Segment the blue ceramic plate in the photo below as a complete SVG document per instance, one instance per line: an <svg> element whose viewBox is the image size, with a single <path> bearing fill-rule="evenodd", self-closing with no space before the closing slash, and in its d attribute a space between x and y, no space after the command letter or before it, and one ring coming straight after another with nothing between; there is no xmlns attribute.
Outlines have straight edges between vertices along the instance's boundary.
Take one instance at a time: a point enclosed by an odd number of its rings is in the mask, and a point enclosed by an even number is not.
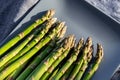
<svg viewBox="0 0 120 80"><path fill-rule="evenodd" d="M120 63L120 31L119 27L120 25L115 25L117 24L108 20L104 19L104 15L99 14L99 16L96 10L95 12L94 9L90 8L92 7L90 6L83 1L81 0L47 0L41 0L33 9L19 24L13 31L6 39L6 40L2 42L5 42L14 36L25 28L29 25L35 20L41 16L42 12L46 11L47 10L52 8L56 10L56 13L55 17L56 17L60 20L65 21L67 26L68 26L67 33L66 35L70 34L74 34L76 36L77 40L82 37L86 38L85 39L89 36L91 36L93 40L95 46L96 48L96 43L98 42L102 44L104 48L104 58L98 70L95 74L92 80L109 80L112 75L113 72Z"/></svg>

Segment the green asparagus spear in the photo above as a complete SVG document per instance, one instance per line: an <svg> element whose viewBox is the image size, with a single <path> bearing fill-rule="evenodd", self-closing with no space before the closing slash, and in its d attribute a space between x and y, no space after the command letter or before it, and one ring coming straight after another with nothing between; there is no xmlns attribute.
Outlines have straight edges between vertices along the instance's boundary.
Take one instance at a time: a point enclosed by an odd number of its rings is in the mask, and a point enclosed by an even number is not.
<svg viewBox="0 0 120 80"><path fill-rule="evenodd" d="M85 72L86 68L88 67L88 63L91 61L93 54L93 46L92 46L89 52L88 52L86 60L84 60L82 65L78 73L77 72L77 77L76 75L75 80L81 80L82 77Z"/></svg>
<svg viewBox="0 0 120 80"><path fill-rule="evenodd" d="M50 55L47 56L37 67L28 77L26 80L34 80L32 79L36 80L39 80L41 77L47 70L55 61L63 52L69 48L71 44L74 37L73 36L73 35L69 36L68 36L63 42L60 46L60 47L54 49L50 54Z"/></svg>
<svg viewBox="0 0 120 80"><path fill-rule="evenodd" d="M41 80L47 80L52 72L58 65L68 54L71 48L74 46L75 41L74 39L71 45L63 54L63 55L60 56L49 68L43 75L40 79Z"/></svg>
<svg viewBox="0 0 120 80"><path fill-rule="evenodd" d="M57 19L55 18L51 18L53 19L48 20L46 23L42 24L41 28L42 26L42 29L38 35L39 36L37 36L23 48L17 55L10 60L7 64L9 64L13 62L17 59L23 55L28 51L41 40L44 36L49 30L51 26L55 23Z"/></svg>
<svg viewBox="0 0 120 80"><path fill-rule="evenodd" d="M46 56L47 56L49 52L50 54L51 49L52 50L56 43L56 41L60 40L64 35L66 31L66 27L62 27L64 28L56 35L58 36L54 38L56 39L53 39L50 43L49 45L48 43L48 46L35 58L32 62L20 75L16 80L24 80L33 70L45 57Z"/></svg>
<svg viewBox="0 0 120 80"><path fill-rule="evenodd" d="M92 39L89 37L86 41L83 51L82 50L82 54L79 58L78 56L77 64L75 64L75 67L70 75L69 80L73 80L79 71L79 70L81 67L83 63L84 59L86 59L87 54L90 50L92 43Z"/></svg>
<svg viewBox="0 0 120 80"><path fill-rule="evenodd" d="M35 28L39 25L46 21L46 20L50 18L54 15L55 11L51 9L52 10L48 10L46 14L42 16L43 17L37 20L36 21L36 22L31 25L26 29L22 32L17 35L12 39L1 47L0 48L0 57L10 48L13 46L19 41L23 38L28 34Z"/></svg>
<svg viewBox="0 0 120 80"><path fill-rule="evenodd" d="M26 66L28 62L28 61L22 65L10 74L5 80L16 80L16 79L20 74L22 71Z"/></svg>
<svg viewBox="0 0 120 80"><path fill-rule="evenodd" d="M60 80L67 80L71 72L74 67L74 64L72 64L62 77L61 76Z"/></svg>
<svg viewBox="0 0 120 80"><path fill-rule="evenodd" d="M48 80L52 80L52 79L56 74L59 70L59 68L55 69L52 73L52 74L49 78Z"/></svg>
<svg viewBox="0 0 120 80"><path fill-rule="evenodd" d="M35 53L36 53L44 46L52 39L53 39L62 28L64 26L64 22L62 22L58 24L48 35L44 38L34 47L29 51L22 57L17 60L9 66L4 70L1 72L0 73L0 78L1 80L8 76L10 73L19 67L21 66L19 65L21 65L31 58Z"/></svg>
<svg viewBox="0 0 120 80"><path fill-rule="evenodd" d="M0 59L0 68L4 67L5 64L12 58L19 53L19 51L23 48L24 48L25 45L32 39L35 34L36 33L32 34L19 45L14 49Z"/></svg>
<svg viewBox="0 0 120 80"><path fill-rule="evenodd" d="M80 40L75 48L73 54L72 52L71 56L62 67L53 78L53 80L59 80L62 76L72 64L77 58L78 55L81 50L81 48L83 44L83 39L80 39Z"/></svg>
<svg viewBox="0 0 120 80"><path fill-rule="evenodd" d="M90 80L91 78L97 70L102 60L103 56L103 49L101 45L99 44L97 44L97 52L95 58L95 60L91 66L90 70L87 72L83 78L83 80Z"/></svg>

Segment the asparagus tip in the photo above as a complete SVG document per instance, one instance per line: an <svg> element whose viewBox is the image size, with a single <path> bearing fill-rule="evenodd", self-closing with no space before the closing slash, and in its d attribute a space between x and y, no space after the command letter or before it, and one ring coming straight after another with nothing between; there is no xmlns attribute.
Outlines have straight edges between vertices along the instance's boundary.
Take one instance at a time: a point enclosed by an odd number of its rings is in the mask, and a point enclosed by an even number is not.
<svg viewBox="0 0 120 80"><path fill-rule="evenodd" d="M84 42L83 36L78 42L77 47L79 50L80 48Z"/></svg>
<svg viewBox="0 0 120 80"><path fill-rule="evenodd" d="M61 38L65 35L67 27L65 25L58 34L59 38Z"/></svg>
<svg viewBox="0 0 120 80"><path fill-rule="evenodd" d="M55 14L55 10L53 9L51 9L47 11L46 16L48 16L50 18Z"/></svg>
<svg viewBox="0 0 120 80"><path fill-rule="evenodd" d="M96 53L97 57L98 57L102 58L103 56L103 48L101 44L97 43L97 55Z"/></svg>
<svg viewBox="0 0 120 80"><path fill-rule="evenodd" d="M74 35L69 35L67 38L66 36L65 43L63 43L67 45L64 45L64 48L69 48L71 46L72 42L75 38L74 39Z"/></svg>
<svg viewBox="0 0 120 80"><path fill-rule="evenodd" d="M51 20L52 22L56 22L57 20L57 18L52 18Z"/></svg>

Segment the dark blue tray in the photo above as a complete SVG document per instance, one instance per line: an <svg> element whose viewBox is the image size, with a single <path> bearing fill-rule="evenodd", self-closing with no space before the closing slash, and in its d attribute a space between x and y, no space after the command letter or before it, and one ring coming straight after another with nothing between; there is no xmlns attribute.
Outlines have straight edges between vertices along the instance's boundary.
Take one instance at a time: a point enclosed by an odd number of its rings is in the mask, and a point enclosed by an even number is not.
<svg viewBox="0 0 120 80"><path fill-rule="evenodd" d="M102 44L104 48L104 58L98 70L95 74L92 80L109 80L113 72L120 63L120 42L120 25L113 20L112 20L107 16L100 12L96 9L84 1L82 0L51 0L53 1L47 0L41 0L32 10L19 24L7 38L2 42L4 43L10 39L25 28L35 20L41 16L42 12L52 8L56 10L56 13L55 18L56 16L59 20L66 21L66 25L68 26L67 33L66 35L71 34L75 34L75 35L77 38L77 40L82 37L86 38L85 39L89 36L91 36L93 39L95 47L96 47L96 43L98 42Z"/></svg>

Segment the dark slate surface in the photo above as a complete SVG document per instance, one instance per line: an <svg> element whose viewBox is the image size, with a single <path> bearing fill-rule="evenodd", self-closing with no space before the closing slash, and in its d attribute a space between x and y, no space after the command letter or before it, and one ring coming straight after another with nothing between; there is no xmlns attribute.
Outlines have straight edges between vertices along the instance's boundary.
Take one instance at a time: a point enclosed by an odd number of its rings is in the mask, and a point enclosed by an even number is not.
<svg viewBox="0 0 120 80"><path fill-rule="evenodd" d="M34 6L39 0L0 0L0 44L9 34L16 26L22 19Z"/></svg>

